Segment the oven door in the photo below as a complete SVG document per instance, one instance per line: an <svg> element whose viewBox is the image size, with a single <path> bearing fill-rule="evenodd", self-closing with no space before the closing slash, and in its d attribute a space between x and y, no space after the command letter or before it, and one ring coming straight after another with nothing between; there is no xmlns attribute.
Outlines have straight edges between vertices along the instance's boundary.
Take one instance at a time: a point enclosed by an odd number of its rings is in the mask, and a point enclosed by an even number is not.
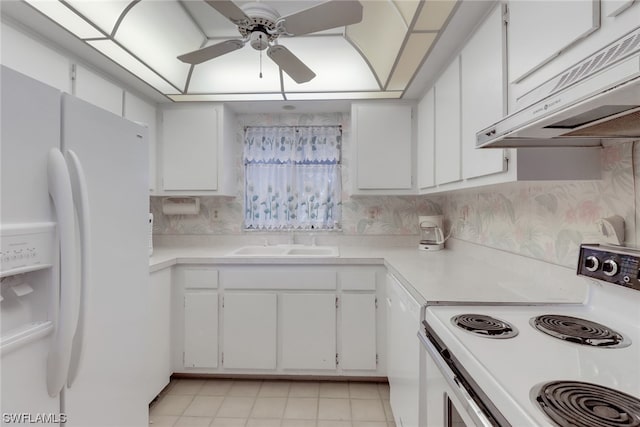
<svg viewBox="0 0 640 427"><path fill-rule="evenodd" d="M423 381L420 417L420 425L432 427L459 427L463 426L470 427L487 427L503 425L490 416L471 396L473 392L466 389L463 383L449 366L436 347L422 330L418 335L422 344L421 353L421 366L422 370L421 377Z"/></svg>

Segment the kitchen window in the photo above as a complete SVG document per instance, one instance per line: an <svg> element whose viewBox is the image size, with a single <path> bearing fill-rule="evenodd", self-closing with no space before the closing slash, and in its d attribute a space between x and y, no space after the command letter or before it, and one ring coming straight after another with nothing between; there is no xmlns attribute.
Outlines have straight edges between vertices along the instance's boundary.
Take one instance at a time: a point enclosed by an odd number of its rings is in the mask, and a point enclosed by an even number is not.
<svg viewBox="0 0 640 427"><path fill-rule="evenodd" d="M341 218L341 149L342 135L340 126L284 126L262 127L257 126L245 128L244 151L245 179L245 228L261 230L332 230L340 228Z"/></svg>

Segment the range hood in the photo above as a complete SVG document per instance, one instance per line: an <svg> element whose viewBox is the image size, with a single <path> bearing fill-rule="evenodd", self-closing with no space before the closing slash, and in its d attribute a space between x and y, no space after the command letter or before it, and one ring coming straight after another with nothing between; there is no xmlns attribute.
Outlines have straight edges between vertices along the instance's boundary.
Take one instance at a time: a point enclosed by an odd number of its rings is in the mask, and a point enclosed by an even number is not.
<svg viewBox="0 0 640 427"><path fill-rule="evenodd" d="M476 134L476 148L560 147L600 146L603 140L627 140L640 138L640 27L561 73L520 98L517 103L527 106Z"/></svg>

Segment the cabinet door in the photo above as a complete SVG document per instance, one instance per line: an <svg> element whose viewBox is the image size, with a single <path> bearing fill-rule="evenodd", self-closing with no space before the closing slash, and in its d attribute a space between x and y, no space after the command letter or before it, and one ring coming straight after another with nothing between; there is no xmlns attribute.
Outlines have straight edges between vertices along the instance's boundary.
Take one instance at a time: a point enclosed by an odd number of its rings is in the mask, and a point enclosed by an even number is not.
<svg viewBox="0 0 640 427"><path fill-rule="evenodd" d="M461 180L461 150L460 127L460 60L457 56L437 81L435 87L435 160L436 184L444 184Z"/></svg>
<svg viewBox="0 0 640 427"><path fill-rule="evenodd" d="M558 55L565 49L591 33L599 27L600 19L600 1L581 1L555 0L553 1L509 1L509 49L508 54L510 82L517 82Z"/></svg>
<svg viewBox="0 0 640 427"><path fill-rule="evenodd" d="M357 153L356 158L357 167L356 184L357 189L366 190L380 190L401 189L410 190L412 186L412 109L410 105L387 104L372 105L368 104L360 104L353 107L354 119L354 134Z"/></svg>
<svg viewBox="0 0 640 427"><path fill-rule="evenodd" d="M148 129L149 151L149 187L150 191L156 190L156 130L157 126L156 111L155 105L148 103L132 94L125 91L124 102L124 117L132 121L142 123L146 125Z"/></svg>
<svg viewBox="0 0 640 427"><path fill-rule="evenodd" d="M336 307L335 294L296 294L284 293L281 297L281 316L280 323L281 327L282 365L283 369L336 369Z"/></svg>
<svg viewBox="0 0 640 427"><path fill-rule="evenodd" d="M500 120L506 111L505 29L502 18L502 7L498 5L476 32L461 52L461 59L462 155L463 177L467 179L505 171L506 164L502 149L475 149L476 132Z"/></svg>
<svg viewBox="0 0 640 427"><path fill-rule="evenodd" d="M123 90L119 87L85 68L80 66L76 66L74 86L74 95L90 103L113 113L122 117L123 107Z"/></svg>
<svg viewBox="0 0 640 427"><path fill-rule="evenodd" d="M162 123L163 189L168 191L175 190L194 190L198 191L217 190L218 186L218 113L215 108L209 106L205 107L193 107L170 109L164 109Z"/></svg>
<svg viewBox="0 0 640 427"><path fill-rule="evenodd" d="M147 364L150 374L147 384L147 398L149 402L155 398L169 382L171 373L171 346L170 339L171 321L170 317L171 307L171 269L167 268L150 274L149 286L148 319L149 323Z"/></svg>
<svg viewBox="0 0 640 427"><path fill-rule="evenodd" d="M223 367L231 369L276 369L277 322L277 295L273 293L226 293L224 297L223 312Z"/></svg>
<svg viewBox="0 0 640 427"><path fill-rule="evenodd" d="M433 187L435 183L435 92L432 87L420 102L418 106L417 132L418 134L417 144L418 162L417 160L418 190Z"/></svg>
<svg viewBox="0 0 640 427"><path fill-rule="evenodd" d="M218 292L208 292L186 291L184 298L184 311L185 315L184 330L184 366L188 368L216 368L218 365Z"/></svg>
<svg viewBox="0 0 640 427"><path fill-rule="evenodd" d="M339 358L340 366L344 369L375 370L377 366L376 357L376 337L377 333L376 322L376 294L343 294L340 300L340 338L341 348Z"/></svg>
<svg viewBox="0 0 640 427"><path fill-rule="evenodd" d="M3 20L0 24L1 28L0 49L2 53L0 60L2 64L53 87L68 93L72 93L72 82L70 75L71 64L68 58L56 51L47 47L40 42L13 27Z"/></svg>

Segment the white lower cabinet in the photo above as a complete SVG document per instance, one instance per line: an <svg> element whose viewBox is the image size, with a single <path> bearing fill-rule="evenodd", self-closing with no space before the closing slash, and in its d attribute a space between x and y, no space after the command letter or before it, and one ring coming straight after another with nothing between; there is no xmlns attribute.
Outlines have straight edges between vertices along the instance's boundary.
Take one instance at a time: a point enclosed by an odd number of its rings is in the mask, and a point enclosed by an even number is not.
<svg viewBox="0 0 640 427"><path fill-rule="evenodd" d="M341 317L341 325L340 354L339 363L343 370L375 370L377 366L377 332L376 323L377 311L376 294L361 294L343 293L339 303L339 310Z"/></svg>
<svg viewBox="0 0 640 427"><path fill-rule="evenodd" d="M184 297L184 364L185 368L214 368L218 366L218 293L211 291L186 291Z"/></svg>
<svg viewBox="0 0 640 427"><path fill-rule="evenodd" d="M287 369L336 370L336 295L332 293L297 294L285 293L281 295L281 330L282 368Z"/></svg>
<svg viewBox="0 0 640 427"><path fill-rule="evenodd" d="M277 306L277 293L233 293L229 292L224 295L222 322L223 358L222 364L227 369L265 369L272 370L276 368Z"/></svg>
<svg viewBox="0 0 640 427"><path fill-rule="evenodd" d="M170 332L171 324L171 269L165 269L150 274L148 314L149 327L147 337L148 361L146 365L149 371L149 376L147 380L147 396L149 403L156 397L169 382L172 372L171 363L171 336Z"/></svg>
<svg viewBox="0 0 640 427"><path fill-rule="evenodd" d="M387 275L387 292L386 299L388 312L387 351L388 362L387 371L390 387L390 402L396 425L406 427L418 427L419 413L420 343L417 336L420 326L420 305L392 275Z"/></svg>
<svg viewBox="0 0 640 427"><path fill-rule="evenodd" d="M386 376L385 348L386 310L379 310L377 302L384 294L384 278L385 270L383 266L339 265L280 265L248 264L247 265L177 266L174 273L172 337L173 373L288 375L342 375L380 377Z"/></svg>

